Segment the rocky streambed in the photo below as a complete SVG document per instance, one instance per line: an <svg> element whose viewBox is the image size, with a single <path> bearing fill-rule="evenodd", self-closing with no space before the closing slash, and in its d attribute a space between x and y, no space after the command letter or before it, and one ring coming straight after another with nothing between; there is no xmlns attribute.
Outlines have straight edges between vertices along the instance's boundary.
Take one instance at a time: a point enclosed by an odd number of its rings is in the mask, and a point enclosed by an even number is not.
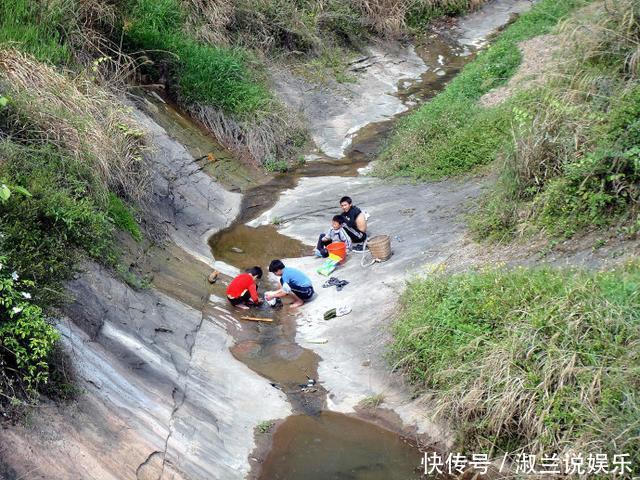
<svg viewBox="0 0 640 480"><path fill-rule="evenodd" d="M371 159L397 116L433 95L460 69L487 34L530 5L526 0L498 0L460 21L456 30L418 47L379 44L353 66L356 83L315 88L285 73L273 74L282 97L305 114L318 149L308 154L306 165L293 174L260 179L219 150L216 156L234 168L201 167L193 158L219 147L186 118L165 104L145 102L135 113L152 140L154 174L153 227L165 232L168 240L163 247L136 247L152 286L137 290L96 264L89 264L68 287L76 299L58 325L76 369L82 393L72 405L43 404L29 422L0 430L0 453L6 478L184 479L299 478L419 479L420 448L447 448L450 438L446 426L434 424L428 409L411 398L384 361L388 319L404 281L430 264L445 261L466 244L460 216L482 188L480 179L415 185L398 182L385 183L357 173ZM239 269L280 256L288 263L314 273L319 263L307 254L345 193L369 211L371 233L393 233L393 258L365 269L353 255L337 273L351 282L343 291L319 288L324 279L313 273L319 295L295 316L286 309L257 313L274 319L272 324L243 322L224 300L225 284ZM353 308L348 316L324 322L321 314L330 307L347 303ZM222 271L222 278L212 287L205 280L212 267Z"/></svg>

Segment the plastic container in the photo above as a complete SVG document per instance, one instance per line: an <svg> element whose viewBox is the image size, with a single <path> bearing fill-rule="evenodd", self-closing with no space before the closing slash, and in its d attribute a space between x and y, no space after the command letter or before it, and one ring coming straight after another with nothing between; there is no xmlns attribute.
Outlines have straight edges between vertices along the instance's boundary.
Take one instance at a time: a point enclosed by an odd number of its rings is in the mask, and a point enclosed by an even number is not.
<svg viewBox="0 0 640 480"><path fill-rule="evenodd" d="M347 251L345 242L332 242L331 244L327 245L327 249L330 254L332 253L337 256L341 258L340 264L344 264L346 259Z"/></svg>

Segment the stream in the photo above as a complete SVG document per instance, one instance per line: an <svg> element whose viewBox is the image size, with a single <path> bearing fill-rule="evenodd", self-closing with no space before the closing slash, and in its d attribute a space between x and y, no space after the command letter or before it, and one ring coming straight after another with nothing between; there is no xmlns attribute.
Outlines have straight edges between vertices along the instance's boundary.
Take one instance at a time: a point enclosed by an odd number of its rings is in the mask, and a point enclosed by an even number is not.
<svg viewBox="0 0 640 480"><path fill-rule="evenodd" d="M239 318L246 313L237 311L225 301L224 289L230 278L225 276L209 290L209 300L193 306L201 308L204 316L225 323L234 341L230 349L232 355L284 393L292 407L293 414L271 427L270 435L257 433L258 447L251 457L252 469L250 477L265 480L287 479L402 480L425 478L420 469L422 452L440 449L423 437L409 434L398 420L383 422L377 416L364 413L343 414L327 410L327 396L332 394L323 387L323 379L318 377L318 364L323 360L318 354L296 343L297 315L287 308L273 309L266 306L252 309L250 315L271 319L272 323L247 322ZM205 165L204 171L230 190L243 193L240 213L233 225L211 236L208 242L216 262L241 270L259 264L265 272L259 290L267 290L274 285L265 268L273 258L292 259L311 255L313 246L279 233L277 219L270 224L251 227L246 224L272 207L283 191L295 188L300 179L314 177L319 181L336 182L336 178L357 177L376 156L399 118L437 94L475 54L477 38L465 45L445 36L430 35L415 51L429 68L418 79L399 81L396 95L407 109L391 119L365 125L354 134L343 158L330 158L318 151L309 152L306 163L287 173L263 175L241 165L197 124L166 102L154 101L157 111L154 118L166 131L186 147L194 158L213 152L216 161ZM477 28L486 35L486 23L480 22ZM322 295L322 289L316 284L317 295ZM518 5L524 2L497 2ZM340 209L335 198L336 214ZM179 262L171 268L179 269Z"/></svg>
<svg viewBox="0 0 640 480"><path fill-rule="evenodd" d="M232 318L236 320L229 332L233 335L234 343L230 350L234 357L271 382L273 387L284 391L295 413L276 427L270 442L262 446L267 453L263 461L253 466L252 477L262 479L331 479L404 480L421 477L419 471L421 452L430 449L425 445L418 445L418 439L406 437L388 428L360 418L326 410L326 392L318 375L318 363L322 360L316 353L296 343L296 315L289 312L288 308L274 309L265 306L252 311L251 315L272 319L273 323L244 322L238 318L242 315L224 302L224 294L220 282L213 287L214 295L221 299L217 303L205 302L200 306L206 316ZM311 254L313 247L279 233L276 224L251 227L246 224L274 205L281 192L295 187L301 177L354 177L373 160L401 114L390 120L369 124L357 131L343 159L334 159L314 153L315 158L291 172L263 177L242 166L198 125L168 103L154 102L158 110L154 118L172 136L182 143L196 159L212 151L217 161L205 166L205 171L228 189L243 192L240 214L232 226L213 235L208 242L216 262L221 262L241 270L259 264L264 270L272 259L301 257ZM439 74L430 69L417 80L400 85L397 95L409 108L421 104L439 91L473 55L459 46L436 37L416 49L427 65L438 65L446 69L446 74ZM270 287L266 273L260 285L262 292ZM309 377L317 383L307 387Z"/></svg>

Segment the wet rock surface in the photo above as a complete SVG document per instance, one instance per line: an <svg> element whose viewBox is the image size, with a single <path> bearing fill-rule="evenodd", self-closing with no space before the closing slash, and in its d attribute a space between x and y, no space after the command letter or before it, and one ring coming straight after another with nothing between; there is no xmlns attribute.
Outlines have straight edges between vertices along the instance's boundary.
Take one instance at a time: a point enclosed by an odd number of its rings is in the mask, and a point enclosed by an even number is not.
<svg viewBox="0 0 640 480"><path fill-rule="evenodd" d="M229 192L205 173L184 146L169 136L166 131L145 114L136 109L134 116L146 132L152 147L151 160L153 194L150 209L167 232L172 241L189 253L206 263L211 261L206 241L212 234L230 224L240 211L241 194Z"/></svg>
<svg viewBox="0 0 640 480"><path fill-rule="evenodd" d="M0 430L0 443L13 446L11 454L1 453L20 478L68 479L73 478L121 479L126 478L245 478L249 469L247 458L254 447L253 430L259 422L288 415L291 411L285 395L233 357L229 349L233 342L228 332L238 321L223 308L219 310L205 308L212 301L221 301L226 281L207 287L206 278L212 262L206 241L210 233L228 225L239 212L240 195L227 192L197 168L188 152L148 117L138 111L137 116L149 133L154 149L151 155L154 189L150 209L166 226L171 248L155 250L155 266L165 262L169 267L155 271L157 288L134 290L98 264L86 264L81 275L67 286L75 301L67 307L68 317L58 322L63 344L74 360L83 394L69 406L45 405L30 425ZM189 272L199 272L196 283Z"/></svg>
<svg viewBox="0 0 640 480"><path fill-rule="evenodd" d="M312 136L318 148L330 157L341 158L358 130L368 124L390 119L408 108L395 94L401 81L418 79L428 68L410 45L405 47L390 43L370 47L362 59L352 65L349 72L358 80L352 83L339 83L331 81L325 86L314 85L288 72L281 71L274 74L275 87L281 97L290 107L301 112L306 119Z"/></svg>

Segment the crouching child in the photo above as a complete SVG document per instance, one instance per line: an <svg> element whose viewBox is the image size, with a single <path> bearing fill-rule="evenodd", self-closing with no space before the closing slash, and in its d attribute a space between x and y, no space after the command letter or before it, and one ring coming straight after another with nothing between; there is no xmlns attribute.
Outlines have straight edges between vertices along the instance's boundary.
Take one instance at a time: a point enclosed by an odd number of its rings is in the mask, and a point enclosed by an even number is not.
<svg viewBox="0 0 640 480"><path fill-rule="evenodd" d="M234 306L243 309L247 309L252 305L258 305L263 302L259 297L257 291L257 281L262 278L263 273L261 267L255 266L248 269L243 273L235 277L228 286L226 292L229 302Z"/></svg>
<svg viewBox="0 0 640 480"><path fill-rule="evenodd" d="M265 299L269 301L273 298L277 298L290 297L293 301L290 308L296 308L301 306L315 294L311 280L301 271L290 267L286 267L280 259L272 260L269 266L269 271L279 277L281 288L278 290L265 295Z"/></svg>

